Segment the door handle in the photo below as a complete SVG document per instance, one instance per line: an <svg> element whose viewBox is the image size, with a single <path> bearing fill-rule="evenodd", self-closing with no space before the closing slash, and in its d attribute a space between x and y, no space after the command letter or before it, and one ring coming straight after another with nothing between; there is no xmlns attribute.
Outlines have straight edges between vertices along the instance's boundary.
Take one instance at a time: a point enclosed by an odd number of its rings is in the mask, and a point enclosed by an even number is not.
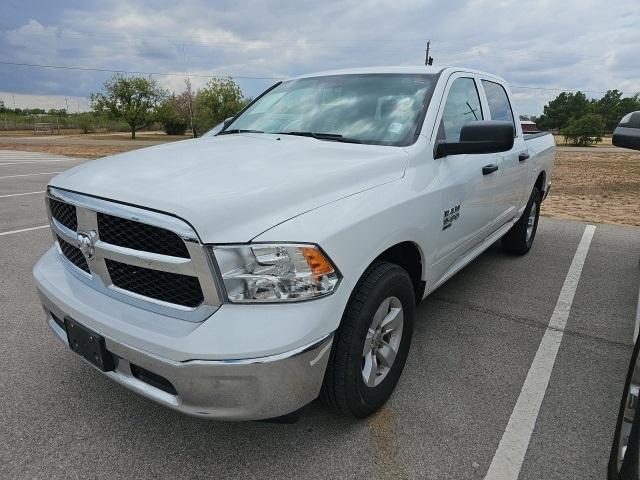
<svg viewBox="0 0 640 480"><path fill-rule="evenodd" d="M499 166L494 164L490 164L483 167L482 170L483 175L487 175L492 173L498 170Z"/></svg>
<svg viewBox="0 0 640 480"><path fill-rule="evenodd" d="M531 156L527 153L520 153L518 158L519 160L519 162L523 162L527 160Z"/></svg>

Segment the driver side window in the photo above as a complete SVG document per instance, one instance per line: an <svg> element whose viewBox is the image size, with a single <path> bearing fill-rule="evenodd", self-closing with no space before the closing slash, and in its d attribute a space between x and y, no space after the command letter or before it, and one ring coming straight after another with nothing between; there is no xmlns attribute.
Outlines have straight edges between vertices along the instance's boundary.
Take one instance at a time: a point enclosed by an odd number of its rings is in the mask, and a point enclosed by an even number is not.
<svg viewBox="0 0 640 480"><path fill-rule="evenodd" d="M443 140L452 141L459 141L462 127L472 121L484 119L478 93L474 79L470 78L457 78L453 83L449 91L439 129L439 133L438 137Z"/></svg>

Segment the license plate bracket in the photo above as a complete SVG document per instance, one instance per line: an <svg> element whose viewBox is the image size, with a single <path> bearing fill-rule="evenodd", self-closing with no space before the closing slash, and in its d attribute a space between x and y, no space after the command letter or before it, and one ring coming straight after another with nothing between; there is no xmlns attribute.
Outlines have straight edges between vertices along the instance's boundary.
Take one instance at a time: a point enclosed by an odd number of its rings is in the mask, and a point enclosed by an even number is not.
<svg viewBox="0 0 640 480"><path fill-rule="evenodd" d="M67 335L69 345L72 351L78 354L104 372L111 371L115 368L113 356L106 348L104 337L100 335L67 316L64 319L65 328Z"/></svg>

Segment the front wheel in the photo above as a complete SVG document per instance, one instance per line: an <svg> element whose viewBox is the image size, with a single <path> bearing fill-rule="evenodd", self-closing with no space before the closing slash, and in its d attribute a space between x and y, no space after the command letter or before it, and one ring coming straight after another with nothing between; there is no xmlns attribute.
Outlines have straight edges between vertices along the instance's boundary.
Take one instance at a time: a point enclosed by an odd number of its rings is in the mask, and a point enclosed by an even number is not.
<svg viewBox="0 0 640 480"><path fill-rule="evenodd" d="M384 404L392 393L399 379L405 364L412 336L415 310L415 301L413 285L406 271L397 265L386 262L375 262L365 273L356 286L345 311L340 326L336 332L320 398L334 410L353 417L362 418L372 414Z"/></svg>
<svg viewBox="0 0 640 480"><path fill-rule="evenodd" d="M502 247L506 252L518 255L525 255L531 248L534 241L537 229L540 211L540 207L542 199L541 194L537 187L534 187L529 200L521 217L513 226L502 239Z"/></svg>

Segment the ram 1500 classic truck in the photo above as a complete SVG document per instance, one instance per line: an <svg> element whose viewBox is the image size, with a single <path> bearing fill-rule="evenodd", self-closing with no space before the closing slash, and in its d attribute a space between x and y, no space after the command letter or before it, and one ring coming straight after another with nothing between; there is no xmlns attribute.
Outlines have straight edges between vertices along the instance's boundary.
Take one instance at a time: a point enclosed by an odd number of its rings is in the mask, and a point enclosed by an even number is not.
<svg viewBox="0 0 640 480"><path fill-rule="evenodd" d="M419 67L354 69L301 76L274 85L226 123L218 134L117 155L80 165L53 178L45 194L54 243L33 270L50 329L59 339L111 379L146 397L187 414L216 419L270 419L296 412L319 396L335 411L362 418L377 410L392 394L408 357L417 303L499 239L507 254L526 254L534 242L541 202L548 193L556 148L551 134L524 136L506 82L494 75L462 68Z"/></svg>

